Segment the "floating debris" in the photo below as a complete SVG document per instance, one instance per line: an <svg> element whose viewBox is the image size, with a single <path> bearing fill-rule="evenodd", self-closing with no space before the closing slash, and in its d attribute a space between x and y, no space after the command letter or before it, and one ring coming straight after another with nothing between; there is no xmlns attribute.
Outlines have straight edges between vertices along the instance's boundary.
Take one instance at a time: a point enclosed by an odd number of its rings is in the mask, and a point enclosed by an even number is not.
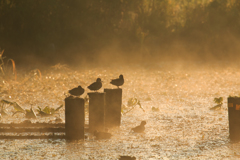
<svg viewBox="0 0 240 160"><path fill-rule="evenodd" d="M120 156L119 160L136 160L136 157L132 156Z"/></svg>
<svg viewBox="0 0 240 160"><path fill-rule="evenodd" d="M63 121L63 119L59 117L56 117L55 122L56 123L62 123Z"/></svg>
<svg viewBox="0 0 240 160"><path fill-rule="evenodd" d="M222 105L223 104L219 104L211 108L209 109L211 110L216 110L221 109Z"/></svg>
<svg viewBox="0 0 240 160"><path fill-rule="evenodd" d="M155 107L152 107L152 111L157 112L159 112L159 108Z"/></svg>
<svg viewBox="0 0 240 160"><path fill-rule="evenodd" d="M31 120L25 120L20 123L24 124L32 124Z"/></svg>

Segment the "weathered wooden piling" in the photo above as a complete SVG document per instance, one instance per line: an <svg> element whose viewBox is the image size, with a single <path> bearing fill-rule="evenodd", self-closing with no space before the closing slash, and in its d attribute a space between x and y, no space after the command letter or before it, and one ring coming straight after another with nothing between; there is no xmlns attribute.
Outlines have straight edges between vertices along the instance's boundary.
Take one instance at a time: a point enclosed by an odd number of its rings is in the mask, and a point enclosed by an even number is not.
<svg viewBox="0 0 240 160"><path fill-rule="evenodd" d="M105 93L94 92L90 92L89 94L88 92L89 100L89 130L90 132L94 132L96 130L100 131L104 131L104 127L105 127L104 123L104 119L105 99Z"/></svg>
<svg viewBox="0 0 240 160"><path fill-rule="evenodd" d="M231 141L240 141L240 97L229 97L228 100L228 111L229 127L229 136Z"/></svg>
<svg viewBox="0 0 240 160"><path fill-rule="evenodd" d="M84 103L84 99L80 98L73 98L72 96L65 98L65 129L66 139L72 140L83 139L84 139L84 130L85 118Z"/></svg>
<svg viewBox="0 0 240 160"><path fill-rule="evenodd" d="M105 99L105 126L108 127L113 127L120 126L121 122L121 115L122 97L122 89L118 88L116 89L104 89L105 94L106 92Z"/></svg>

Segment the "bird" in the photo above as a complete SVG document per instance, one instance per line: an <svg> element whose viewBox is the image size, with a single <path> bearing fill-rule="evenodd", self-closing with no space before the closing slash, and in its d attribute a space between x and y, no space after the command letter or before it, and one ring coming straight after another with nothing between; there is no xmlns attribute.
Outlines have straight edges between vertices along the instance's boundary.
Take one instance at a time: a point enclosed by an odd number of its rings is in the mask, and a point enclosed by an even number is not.
<svg viewBox="0 0 240 160"><path fill-rule="evenodd" d="M122 74L121 74L118 79L112 79L110 83L113 85L117 86L119 88L120 85L121 87L124 83L124 79Z"/></svg>
<svg viewBox="0 0 240 160"><path fill-rule="evenodd" d="M107 132L100 132L96 130L94 132L94 137L95 135L96 139L110 139L112 136L112 134Z"/></svg>
<svg viewBox="0 0 240 160"><path fill-rule="evenodd" d="M130 130L136 133L140 133L144 132L146 123L146 121L141 121L141 124L140 125L133 128Z"/></svg>
<svg viewBox="0 0 240 160"><path fill-rule="evenodd" d="M120 156L119 160L136 160L136 157L132 156Z"/></svg>
<svg viewBox="0 0 240 160"><path fill-rule="evenodd" d="M102 86L102 82L100 78L97 78L96 82L93 83L87 87L89 89L95 91L99 90Z"/></svg>
<svg viewBox="0 0 240 160"><path fill-rule="evenodd" d="M69 91L70 94L74 96L81 96L83 94L85 90L79 85L79 86L70 90Z"/></svg>

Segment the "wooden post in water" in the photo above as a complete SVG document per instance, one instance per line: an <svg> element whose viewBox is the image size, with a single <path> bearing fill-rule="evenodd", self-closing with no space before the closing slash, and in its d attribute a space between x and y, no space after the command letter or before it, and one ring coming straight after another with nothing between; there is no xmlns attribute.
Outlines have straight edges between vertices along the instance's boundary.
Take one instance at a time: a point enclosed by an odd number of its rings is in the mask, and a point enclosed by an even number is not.
<svg viewBox="0 0 240 160"><path fill-rule="evenodd" d="M105 99L105 93L94 92L90 92L89 94L88 92L89 100L89 130L90 132L94 132L96 130L100 131L104 131L105 127L104 122L104 117Z"/></svg>
<svg viewBox="0 0 240 160"><path fill-rule="evenodd" d="M66 98L65 99L65 129L66 139L73 140L84 139L84 130L85 118L84 103L84 99L80 98L74 98L71 96Z"/></svg>
<svg viewBox="0 0 240 160"><path fill-rule="evenodd" d="M122 89L120 88L116 88L118 89L104 89L105 94L106 92L105 99L106 103L105 108L105 126L108 127L113 127L120 126L121 122L121 115L122 97Z"/></svg>
<svg viewBox="0 0 240 160"><path fill-rule="evenodd" d="M240 141L240 97L229 97L228 100L228 111L229 127L229 136L231 141Z"/></svg>

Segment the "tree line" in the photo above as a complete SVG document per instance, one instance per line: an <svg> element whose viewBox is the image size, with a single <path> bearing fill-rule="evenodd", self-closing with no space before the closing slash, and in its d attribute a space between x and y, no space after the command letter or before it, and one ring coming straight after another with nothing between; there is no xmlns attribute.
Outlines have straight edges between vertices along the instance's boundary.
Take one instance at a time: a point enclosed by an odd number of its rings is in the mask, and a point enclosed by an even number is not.
<svg viewBox="0 0 240 160"><path fill-rule="evenodd" d="M163 57L170 49L173 44L180 44L188 54L193 53L200 57L206 57L206 53L210 53L216 57L223 57L231 51L233 57L236 55L237 43L240 37L240 1L214 0L205 4L200 0L185 0L180 2L172 0L102 0L40 0L36 1L28 0L0 0L0 46L8 55L18 58L28 54L51 59L79 54L90 59L96 55L98 51L107 47L115 41L118 45L118 49L122 49L122 53L128 53L135 51L139 54L143 54L154 57ZM176 57L176 52L171 54ZM163 52L158 52L160 48Z"/></svg>

